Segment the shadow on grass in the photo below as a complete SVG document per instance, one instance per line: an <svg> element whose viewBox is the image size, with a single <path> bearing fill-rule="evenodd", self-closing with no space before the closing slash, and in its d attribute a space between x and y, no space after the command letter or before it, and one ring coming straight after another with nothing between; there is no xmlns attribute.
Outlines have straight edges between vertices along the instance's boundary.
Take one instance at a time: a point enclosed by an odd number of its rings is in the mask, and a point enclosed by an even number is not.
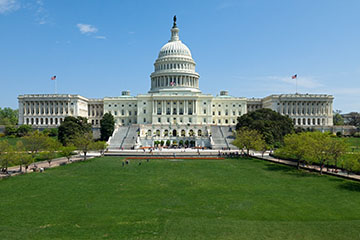
<svg viewBox="0 0 360 240"><path fill-rule="evenodd" d="M321 176L313 172L312 172L302 169L298 170L295 166L290 166L273 163L267 163L265 166L265 170L270 171L282 172L283 173L296 177L316 177Z"/></svg>
<svg viewBox="0 0 360 240"><path fill-rule="evenodd" d="M339 186L340 189L343 189L356 192L360 192L360 183L356 182L352 182L348 181L340 185Z"/></svg>

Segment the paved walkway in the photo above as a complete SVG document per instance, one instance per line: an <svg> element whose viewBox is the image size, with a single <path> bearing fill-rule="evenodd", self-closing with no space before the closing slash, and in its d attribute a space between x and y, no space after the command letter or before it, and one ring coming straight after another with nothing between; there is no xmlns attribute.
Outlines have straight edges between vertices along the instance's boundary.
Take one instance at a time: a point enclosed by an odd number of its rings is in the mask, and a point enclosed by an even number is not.
<svg viewBox="0 0 360 240"><path fill-rule="evenodd" d="M347 171L342 171L341 169L337 169L337 173L335 172L335 168L328 168L324 167L322 171L323 171L323 174L326 174L339 177L360 181L360 175L355 174L346 172ZM263 157L261 153L253 152L252 151L252 155L257 158L272 162L296 167L297 163L293 161L286 160L275 158L269 155L267 152ZM304 165L300 164L300 169L305 169L311 171L315 171L320 172L320 167L316 165Z"/></svg>
<svg viewBox="0 0 360 240"><path fill-rule="evenodd" d="M27 171L27 173L32 172L33 172L33 168L36 167L38 172L42 167L45 170L49 168L52 168L57 167L61 165L70 164L79 161L83 159L83 156L82 156L78 154L71 157L70 162L65 157L53 159L50 164L46 161L41 161L35 162L29 165L29 167ZM24 165L22 168L22 172L20 172L20 166L13 166L8 168L8 172L7 174L2 172L0 172L0 178L1 178L18 175L25 173L26 173L25 169ZM96 156L96 154L92 154L87 157L88 159L92 158Z"/></svg>

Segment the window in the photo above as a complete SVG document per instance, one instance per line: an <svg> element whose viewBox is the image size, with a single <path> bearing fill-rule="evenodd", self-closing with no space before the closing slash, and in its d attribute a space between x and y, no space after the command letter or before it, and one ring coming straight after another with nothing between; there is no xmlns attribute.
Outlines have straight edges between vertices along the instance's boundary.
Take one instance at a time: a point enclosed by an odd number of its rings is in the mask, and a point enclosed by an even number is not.
<svg viewBox="0 0 360 240"><path fill-rule="evenodd" d="M160 123L161 122L161 118L158 118L158 122Z"/></svg>
<svg viewBox="0 0 360 240"><path fill-rule="evenodd" d="M146 109L143 109L143 113L146 114Z"/></svg>
<svg viewBox="0 0 360 240"><path fill-rule="evenodd" d="M203 117L203 122L206 123L207 122L205 117L204 119Z"/></svg>
<svg viewBox="0 0 360 240"><path fill-rule="evenodd" d="M170 123L170 118L167 118L167 122Z"/></svg>
<svg viewBox="0 0 360 240"><path fill-rule="evenodd" d="M215 115L215 112L213 110L213 115Z"/></svg>
<svg viewBox="0 0 360 240"><path fill-rule="evenodd" d="M221 119L218 119L218 123L220 124L221 123Z"/></svg>
<svg viewBox="0 0 360 240"><path fill-rule="evenodd" d="M189 122L191 123L192 122L192 118L189 118Z"/></svg>
<svg viewBox="0 0 360 240"><path fill-rule="evenodd" d="M206 109L203 109L203 113L206 114Z"/></svg>
<svg viewBox="0 0 360 240"><path fill-rule="evenodd" d="M221 115L221 111L218 111L218 115Z"/></svg>
<svg viewBox="0 0 360 240"><path fill-rule="evenodd" d="M236 115L236 113L237 112L233 111L233 115Z"/></svg>
<svg viewBox="0 0 360 240"><path fill-rule="evenodd" d="M114 111L114 115L117 115L117 111Z"/></svg>
<svg viewBox="0 0 360 240"><path fill-rule="evenodd" d="M129 115L130 117L132 113L130 112L132 111L129 111Z"/></svg>
<svg viewBox="0 0 360 240"><path fill-rule="evenodd" d="M144 117L143 122L146 123L146 118L145 119Z"/></svg>

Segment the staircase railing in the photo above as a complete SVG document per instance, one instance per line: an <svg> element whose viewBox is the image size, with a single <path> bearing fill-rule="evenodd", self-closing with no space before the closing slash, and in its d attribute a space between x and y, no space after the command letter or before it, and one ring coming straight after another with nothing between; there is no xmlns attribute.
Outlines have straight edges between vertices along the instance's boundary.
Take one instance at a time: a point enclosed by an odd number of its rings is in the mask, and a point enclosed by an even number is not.
<svg viewBox="0 0 360 240"><path fill-rule="evenodd" d="M125 135L123 139L122 140L120 147L120 149L121 149L125 140L126 139L130 129L130 126L129 126Z"/></svg>

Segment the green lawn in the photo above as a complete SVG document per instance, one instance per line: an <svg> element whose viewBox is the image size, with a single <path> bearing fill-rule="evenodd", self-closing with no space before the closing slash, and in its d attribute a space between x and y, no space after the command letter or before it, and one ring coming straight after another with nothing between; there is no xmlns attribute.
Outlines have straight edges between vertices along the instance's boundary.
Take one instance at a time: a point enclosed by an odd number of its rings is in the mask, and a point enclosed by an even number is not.
<svg viewBox="0 0 360 240"><path fill-rule="evenodd" d="M35 173L14 177L0 181L0 229L1 239L287 239L360 239L360 183L311 173L299 172L292 168L253 159L197 160L174 161L160 160L143 161L140 167L137 161L131 161L130 166L122 167L120 157L104 157L48 170L44 173Z"/></svg>
<svg viewBox="0 0 360 240"><path fill-rule="evenodd" d="M349 146L349 150L347 151L353 152L351 151L360 152L360 138L350 137L346 137L348 138L344 138L346 142L347 142Z"/></svg>

